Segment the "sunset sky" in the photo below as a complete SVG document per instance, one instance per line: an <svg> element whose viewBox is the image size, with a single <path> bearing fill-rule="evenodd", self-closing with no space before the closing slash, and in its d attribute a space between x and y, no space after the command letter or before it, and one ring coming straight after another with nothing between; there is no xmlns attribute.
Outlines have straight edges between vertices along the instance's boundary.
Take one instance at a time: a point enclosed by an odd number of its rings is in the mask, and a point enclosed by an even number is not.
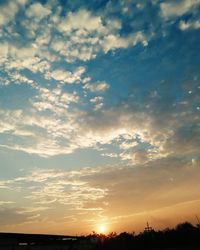
<svg viewBox="0 0 200 250"><path fill-rule="evenodd" d="M61 234L76 235L102 231L108 232L139 231L143 230L147 221L156 229L171 227L186 220L196 223L195 215L200 216L200 36L200 0L173 0L169 1L153 0L48 0L40 1L18 0L0 0L0 231Z"/></svg>

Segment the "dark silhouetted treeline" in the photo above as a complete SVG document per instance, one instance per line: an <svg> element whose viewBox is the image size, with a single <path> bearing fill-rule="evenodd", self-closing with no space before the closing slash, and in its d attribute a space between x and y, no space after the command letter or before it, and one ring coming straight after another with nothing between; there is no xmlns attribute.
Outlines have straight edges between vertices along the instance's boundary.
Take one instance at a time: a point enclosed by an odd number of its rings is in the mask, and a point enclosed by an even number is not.
<svg viewBox="0 0 200 250"><path fill-rule="evenodd" d="M93 249L96 250L146 250L150 249L157 250L161 249L174 250L200 250L200 225L194 226L190 223L186 222L185 223L179 224L173 229L168 228L164 230L160 231L156 231L151 228L150 230L143 230L145 231L136 235L134 233L130 233L124 232L117 235L116 233L112 233L108 235L97 234L89 235L90 240L96 242Z"/></svg>
<svg viewBox="0 0 200 250"><path fill-rule="evenodd" d="M147 223L147 226L143 232L138 234L124 232L119 234L113 233L106 235L93 233L93 234L86 236L77 236L55 235L30 234L10 233L0 233L0 250L200 250L200 225L194 226L186 221L185 223L179 224L174 229L167 229L160 231L154 231Z"/></svg>

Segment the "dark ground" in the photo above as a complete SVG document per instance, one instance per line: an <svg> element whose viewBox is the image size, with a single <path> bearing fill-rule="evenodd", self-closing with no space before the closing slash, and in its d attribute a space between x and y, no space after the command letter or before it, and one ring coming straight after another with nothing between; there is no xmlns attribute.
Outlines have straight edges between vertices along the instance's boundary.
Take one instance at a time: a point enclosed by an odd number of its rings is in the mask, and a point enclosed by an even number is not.
<svg viewBox="0 0 200 250"><path fill-rule="evenodd" d="M187 222L175 226L177 227L171 229L167 229L160 231L154 231L151 227L147 226L143 232L139 234L129 233L125 232L118 234L114 233L110 233L109 235L98 234L94 233L90 235L86 236L77 237L73 236L53 235L25 234L4 233L0 233L0 250L69 250L132 250L200 250L200 225L194 226Z"/></svg>

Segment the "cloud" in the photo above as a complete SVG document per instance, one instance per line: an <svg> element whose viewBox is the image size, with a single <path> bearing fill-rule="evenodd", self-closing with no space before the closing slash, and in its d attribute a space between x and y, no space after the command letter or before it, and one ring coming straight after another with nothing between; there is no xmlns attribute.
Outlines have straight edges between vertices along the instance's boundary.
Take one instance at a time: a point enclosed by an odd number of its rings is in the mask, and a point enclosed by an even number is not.
<svg viewBox="0 0 200 250"><path fill-rule="evenodd" d="M19 6L17 1L7 1L3 4L0 4L0 10L1 8L0 15L0 26L6 25L8 23L14 19L16 14L17 14L18 11L20 6Z"/></svg>
<svg viewBox="0 0 200 250"><path fill-rule="evenodd" d="M68 205L72 209L77 210L81 210L84 206L84 204L90 201L95 201L102 198L106 195L107 190L103 188L92 186L87 182L81 179L82 177L90 175L94 173L94 170L86 168L80 171L65 171L47 170L43 170L39 169L34 171L29 175L15 178L16 179L7 180L7 184L9 188L15 190L18 186L22 187L26 184L26 187L30 186L29 193L25 198L36 204L49 205L43 208L46 209L50 207L56 203L57 204ZM34 209L28 208L22 211L24 212L22 213L29 212L41 211L42 207L37 207L37 205ZM3 203L4 205L7 203Z"/></svg>
<svg viewBox="0 0 200 250"><path fill-rule="evenodd" d="M1 207L0 212L0 218L1 218L0 220L1 226L12 224L16 224L24 222L27 218L25 215L19 213L19 211L14 209L3 208L3 210Z"/></svg>
<svg viewBox="0 0 200 250"><path fill-rule="evenodd" d="M165 150L169 152L171 151L172 152L175 154L183 155L193 153L198 153L198 151L200 147L200 143L198 139L198 136L200 132L200 129L198 125L192 125L190 126L188 125L177 128L174 132L174 133L171 138L168 139L165 145Z"/></svg>
<svg viewBox="0 0 200 250"><path fill-rule="evenodd" d="M67 33L71 31L72 30L82 30L93 31L97 30L100 32L103 28L104 30L102 23L101 18L97 16L93 16L90 12L84 9L82 9L75 13L71 12L70 11L67 15L67 18L61 22L60 22L58 26L58 30L61 32L65 32Z"/></svg>
<svg viewBox="0 0 200 250"><path fill-rule="evenodd" d="M102 44L102 46L106 54L109 50L113 50L119 48L126 48L130 46L134 46L139 43L142 43L144 47L148 45L148 38L141 32L137 32L136 34L128 36L129 37L121 37L118 35L112 35L112 34L107 36Z"/></svg>
<svg viewBox="0 0 200 250"><path fill-rule="evenodd" d="M0 206L10 204L16 203L13 201L4 201L0 200Z"/></svg>
<svg viewBox="0 0 200 250"><path fill-rule="evenodd" d="M20 74L19 73L20 70L27 69L33 72L33 73L40 72L44 72L50 68L50 63L44 58L41 59L39 55L38 57L38 52L37 48L33 44L26 46L20 47L22 46L16 46L15 44L9 43L8 44L2 43L4 44L0 44L0 46L4 52L1 52L2 56L1 61L2 59L2 66L4 69L4 71L8 73L8 76L13 76L12 71L14 70L18 71L14 73Z"/></svg>
<svg viewBox="0 0 200 250"><path fill-rule="evenodd" d="M160 4L161 14L164 18L169 18L179 16L181 16L188 12L193 11L200 3L200 1L198 0L189 0L191 1L185 0L181 0L183 1L171 1L167 3L162 3Z"/></svg>
<svg viewBox="0 0 200 250"><path fill-rule="evenodd" d="M22 224L25 223L30 222L34 219L35 215L29 208L27 211L23 208L15 208L5 207L1 207L0 210L0 220L1 228L3 228L6 226L10 225L14 226L18 224Z"/></svg>
<svg viewBox="0 0 200 250"><path fill-rule="evenodd" d="M114 144L119 151L119 155L123 161L127 161L133 164L144 163L158 159L164 158L170 155L177 155L181 156L186 155L195 154L199 148L198 137L197 114L198 110L190 112L198 99L198 91L195 91L183 97L181 101L184 105L180 105L180 100L168 109L162 109L167 106L170 99L163 105L159 92L156 98L151 96L145 100L152 108L151 113L148 109L142 111L138 104L132 99L123 100L121 105L114 107L107 106L102 100L101 96L92 97L89 102L90 106L85 110L81 110L78 106L81 102L83 107L88 104L76 91L71 92L65 90L59 84L54 88L49 89L37 86L38 93L31 101L31 108L28 113L21 110L12 111L8 110L1 110L1 133L7 134L1 142L2 146L45 156L51 156L59 154L69 154L80 148L94 148L99 149L107 144ZM99 92L104 90L105 85L89 83L90 87L89 91ZM79 74L84 70L79 68L72 74ZM191 83L190 89L197 89ZM46 115L44 111L50 112L51 116ZM83 87L88 86L87 80ZM184 124L178 121L184 120ZM18 140L16 144L16 137Z"/></svg>
<svg viewBox="0 0 200 250"><path fill-rule="evenodd" d="M117 158L118 156L118 154L114 153L103 153L100 155L109 157L113 158Z"/></svg>
<svg viewBox="0 0 200 250"><path fill-rule="evenodd" d="M98 110L102 108L104 104L103 101L104 98L100 96L97 96L91 99L90 100L91 103L94 104L94 110Z"/></svg>
<svg viewBox="0 0 200 250"><path fill-rule="evenodd" d="M2 58L1 59L3 62L7 56L8 52L8 48L9 50L8 45L7 43L1 43L0 46L0 54Z"/></svg>
<svg viewBox="0 0 200 250"><path fill-rule="evenodd" d="M6 220L2 223L21 223L34 221L34 218L39 212L40 216L40 220L44 220L47 216L52 218L52 222L63 220L63 217L73 216L74 220L72 222L76 223L77 220L84 221L92 225L96 223L98 219L107 219L112 222L119 223L124 216L130 221L134 220L139 214L144 217L159 210L161 217L165 217L166 208L173 208L175 204L179 205L188 204L198 204L199 192L199 159L191 160L186 157L182 158L167 157L163 159L158 159L148 163L144 166L143 164L134 165L106 166L83 168L75 170L47 169L36 169L22 174L15 178L5 180L8 184L10 188L14 193L19 186L21 191L26 187L26 193L21 193L20 204L28 200L31 205L30 207L21 207L20 209L8 208L6 214L6 209L3 208L0 213L4 214L6 218L10 215L17 219ZM63 212L61 218L57 213L55 217L51 212L58 208ZM8 207L12 204L3 204ZM85 213L83 218L81 213ZM16 206L20 200L17 200Z"/></svg>
<svg viewBox="0 0 200 250"><path fill-rule="evenodd" d="M99 96L97 96L91 99L90 100L91 103L95 103L100 102L103 100L103 97Z"/></svg>
<svg viewBox="0 0 200 250"><path fill-rule="evenodd" d="M150 163L143 168L141 164L134 168L132 167L123 167L119 168L113 167L100 169L98 173L94 173L92 176L84 177L92 185L100 187L105 186L108 190L106 197L101 201L108 201L109 205L106 212L109 217L119 213L124 214L128 214L133 212L146 211L154 209L162 208L166 206L170 206L177 203L198 199L198 193L196 188L194 185L194 181L198 185L199 172L198 165L193 166L191 161L185 160L187 159L182 160L171 158L167 158L155 161ZM183 195L182 188L185 192ZM188 178L189 175L191 179Z"/></svg>
<svg viewBox="0 0 200 250"><path fill-rule="evenodd" d="M182 20L182 21L179 22L179 28L183 31L190 29L200 29L200 20L193 21L189 21L187 22Z"/></svg>
<svg viewBox="0 0 200 250"><path fill-rule="evenodd" d="M26 15L30 18L38 18L39 20L51 14L51 10L46 7L45 7L40 3L39 2L32 4L26 11Z"/></svg>
<svg viewBox="0 0 200 250"><path fill-rule="evenodd" d="M72 103L78 103L79 99L79 96L76 95L76 93L70 94L72 93L64 93L61 97L61 101L68 103L74 102Z"/></svg>
<svg viewBox="0 0 200 250"><path fill-rule="evenodd" d="M140 44L146 46L151 38L144 30L139 29L123 33L124 23L122 16L111 15L82 8L59 15L62 7L58 5L57 12L51 13L51 4L43 5L38 2L31 5L25 4L20 10L20 17L15 15L16 22L20 21L20 28L14 37L15 26L10 24L8 34L3 30L5 38L0 45L2 75L0 79L2 85L15 84L26 84L32 95L26 102L20 104L18 109L13 106L13 110L6 109L1 111L0 131L4 135L1 139L1 146L13 149L46 156L51 156L59 154L69 154L80 148L89 149L93 147L99 150L105 145L114 143L122 160L138 163L143 161L143 163L175 154L175 150L181 155L185 153L189 154L196 153L195 148L199 146L195 140L198 131L196 126L197 120L191 106L197 105L197 97L181 99L178 103L171 105L170 101L163 101L164 92L157 90L152 90L151 94L144 101L142 105L133 98L128 97L114 106L109 103L104 92L110 88L108 95L113 97L112 93L114 85L110 87L111 82L93 80L88 69L83 62L92 59L101 54L119 49L123 49ZM169 2L160 4L163 15L170 16L179 8L183 14L187 10L197 6L198 1L191 1L187 3L183 1L175 3ZM179 135L183 136L184 127L180 121L184 121L187 127L190 121L195 124L191 128L191 136L186 130L187 140L184 144ZM118 7L134 7L128 3L120 3ZM182 28L188 28L192 21L182 24ZM48 25L43 17L49 17ZM105 97L100 97L96 96L97 92ZM135 140L136 135L140 137L139 141ZM34 16L40 20L35 22ZM184 107L176 108L184 103ZM13 2L18 6L18 2ZM111 12L116 10L111 8ZM126 138L131 136L131 140Z"/></svg>
<svg viewBox="0 0 200 250"><path fill-rule="evenodd" d="M79 67L75 69L74 72L67 71L60 69L55 70L53 71L49 71L45 74L45 78L48 79L54 79L60 82L61 83L68 83L70 84L76 82L80 82L81 78L81 76L84 72L85 71L84 67Z"/></svg>
<svg viewBox="0 0 200 250"><path fill-rule="evenodd" d="M69 39L67 43L65 43L60 39L55 39L52 43L52 48L59 52L60 54L65 56L68 61L73 61L77 58L84 61L92 59L96 57L97 53L103 50L106 54L109 50L113 50L121 48L126 48L130 46L135 46L136 44L141 42L145 47L148 42L147 36L140 31L135 34L129 36L121 37L118 31L122 28L120 20L115 19L111 19L103 20L102 16L95 16L89 11L85 9L82 9L76 12L72 12L68 13L67 17L57 23L58 30L66 37ZM76 43L76 49L74 46Z"/></svg>
<svg viewBox="0 0 200 250"><path fill-rule="evenodd" d="M106 91L109 87L109 85L104 81L105 82L90 83L86 83L83 88L88 90L92 92L102 92Z"/></svg>
<svg viewBox="0 0 200 250"><path fill-rule="evenodd" d="M122 24L121 19L110 18L102 14L98 15L88 10L83 8L73 12L68 12L65 16L61 16L58 10L52 16L51 9L51 4L44 5L38 2L29 5L24 1L8 1L8 4L3 4L0 12L2 23L8 23L8 32L2 30L4 39L0 42L1 67L6 74L2 78L2 82L6 85L13 83L17 80L18 84L25 81L33 87L30 83L31 80L27 70L35 74L39 73L44 79L49 80L53 79L61 82L72 83L76 81L80 81L81 76L84 72L84 67L80 65L75 71L65 70L60 67L55 67L55 65L63 65L64 62L72 63L76 61L87 61L96 58L98 54L110 52L110 50L125 49L136 44L141 43L146 46L150 38L142 31L138 31L132 34L125 35L121 36ZM20 23L20 29L16 29L16 23ZM46 25L45 17L49 17L48 21L48 25ZM21 79L16 79L16 75L21 75ZM9 23L12 19L16 21L13 23ZM16 15L19 10L21 15ZM76 71L79 67L80 72Z"/></svg>
<svg viewBox="0 0 200 250"><path fill-rule="evenodd" d="M88 112L82 112L72 113L66 110L67 105L71 102L78 102L76 95L62 94L58 88L50 92L48 89L41 89L41 97L36 101L35 99L34 106L39 110L48 109L60 116L61 120L39 116L35 117L25 117L19 121L18 117L23 113L12 113L13 119L6 118L5 112L2 121L7 120L4 127L8 130L10 125L10 130L18 131L16 127L20 126L22 130L21 120L23 121L25 131L27 126L36 126L42 130L43 134L37 133L37 140L32 146L32 152L39 152L40 148L42 149L41 154L57 154L57 152L72 152L77 148L82 148L94 146L98 143L104 144L113 142L114 141L118 144L122 151L127 151L121 155L123 159L134 159L137 154L136 160L142 159L150 160L161 157L165 157L168 153L173 154L177 151L170 148L180 148L177 153L181 154L181 149L185 148L185 153L192 153L199 144L194 142L195 136L190 136L191 131L195 132L195 127L192 128L188 134L188 138L184 144L177 138L186 137L181 134L188 131L183 129L179 137L180 129L176 120L171 120L171 124L163 126L159 119L153 117L149 114L135 111L134 113L128 108L123 107L114 109L110 109L106 108L96 113ZM146 147L139 151L134 148L139 144L146 142L153 148ZM139 135L141 139L137 143L134 139L135 135ZM49 141L49 145L44 147L42 140ZM142 152L148 158L138 158ZM78 118L82 120L81 126L77 124ZM121 142L117 139L126 135ZM63 117L67 114L67 124ZM26 146L24 149L28 152L30 148ZM125 139L128 136L134 140ZM141 128L140 123L146 124ZM59 138L63 138L61 142ZM173 142L174 146L170 146ZM189 137L191 138L189 143ZM63 144L64 140L66 144ZM16 123L16 118L18 119Z"/></svg>

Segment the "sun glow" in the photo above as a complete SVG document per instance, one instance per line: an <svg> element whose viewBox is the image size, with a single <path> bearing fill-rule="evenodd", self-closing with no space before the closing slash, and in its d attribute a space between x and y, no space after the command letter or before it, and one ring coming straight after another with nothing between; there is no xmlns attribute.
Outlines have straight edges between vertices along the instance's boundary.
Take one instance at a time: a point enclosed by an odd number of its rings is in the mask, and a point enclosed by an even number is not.
<svg viewBox="0 0 200 250"><path fill-rule="evenodd" d="M98 232L102 234L105 234L107 230L107 229L105 224L102 224L98 225Z"/></svg>

